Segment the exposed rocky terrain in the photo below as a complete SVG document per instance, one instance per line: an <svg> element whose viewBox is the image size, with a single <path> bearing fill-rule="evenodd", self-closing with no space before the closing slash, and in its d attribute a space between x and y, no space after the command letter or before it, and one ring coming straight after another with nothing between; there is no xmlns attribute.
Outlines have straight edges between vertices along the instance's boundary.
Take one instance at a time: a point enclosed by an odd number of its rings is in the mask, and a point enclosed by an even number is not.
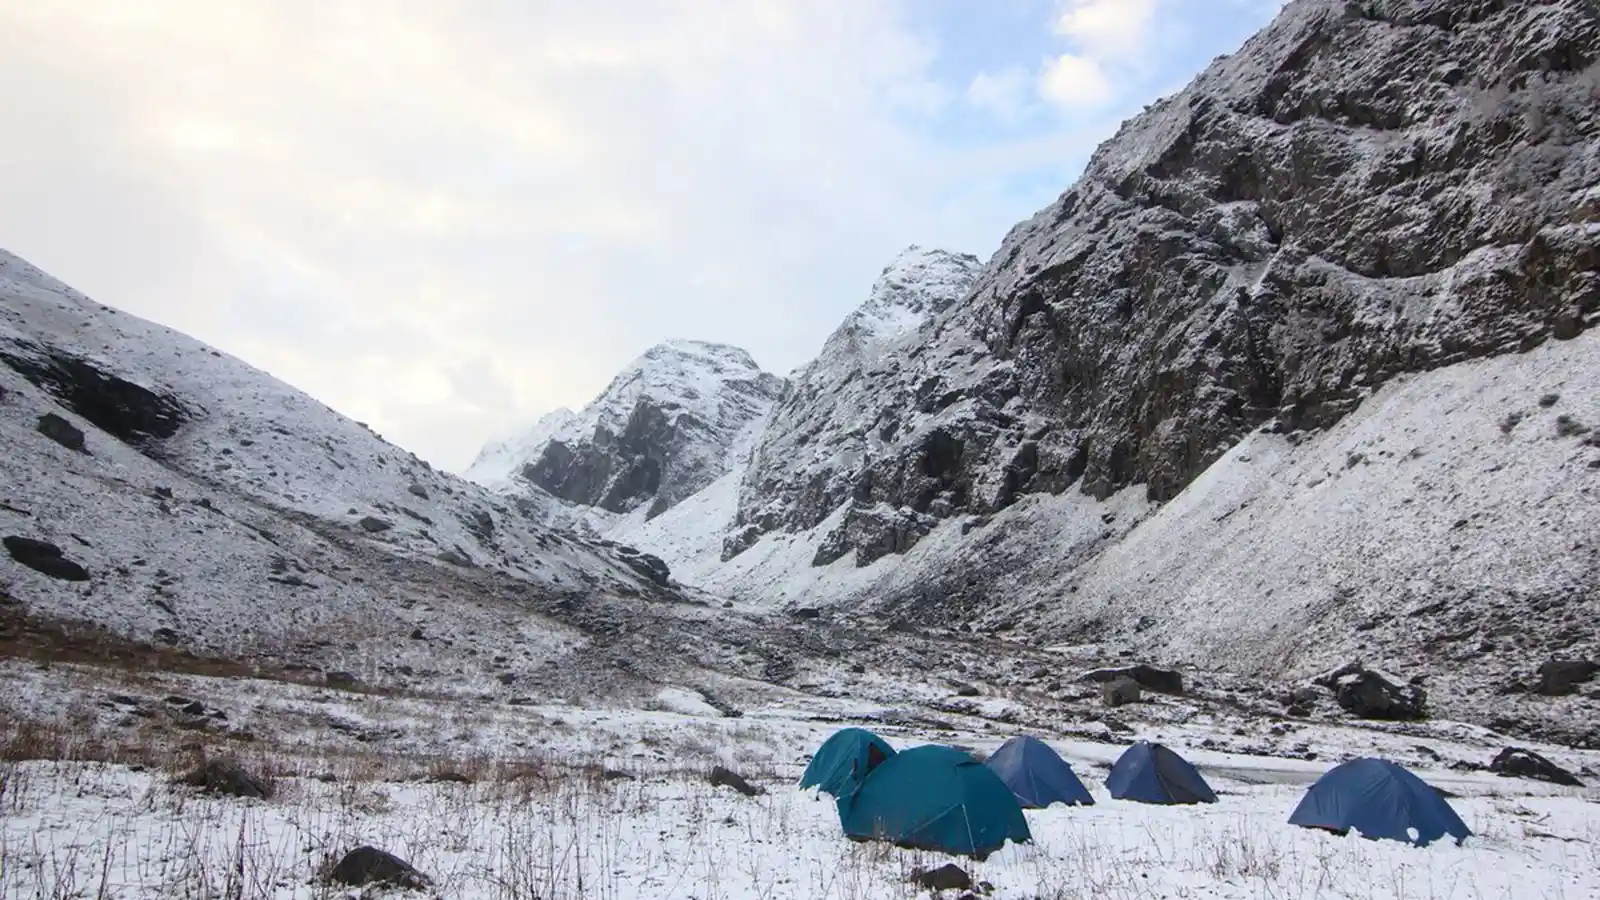
<svg viewBox="0 0 1600 900"><path fill-rule="evenodd" d="M1078 185L1013 232L981 272L959 256L927 254L891 278L932 317L887 340L855 338L849 322L798 378L765 426L733 500L732 473L631 539L707 590L756 604L850 608L909 622L972 626L1029 641L1114 642L1142 655L1304 679L1359 657L1429 682L1436 714L1537 724L1593 742L1590 686L1555 699L1532 689L1542 665L1586 666L1599 654L1600 514L1596 512L1600 370L1593 328L1600 318L1600 11L1583 1L1347 3L1299 0L1243 48L1131 122L1097 151Z"/></svg>
<svg viewBox="0 0 1600 900"><path fill-rule="evenodd" d="M1393 376L1571 338L1600 319L1600 259L1596 251L1600 176L1600 14L1587 2L1397 2L1368 4L1299 0L1236 54L1218 61L1182 92L1147 109L1096 152L1079 184L1009 235L967 298L939 321L932 336L889 355L867 371L834 370L815 393L833 408L812 411L800 470L775 475L756 467L738 518L762 530L814 528L846 499L915 528L921 517L1001 510L1026 494L1078 490L1099 498L1138 483L1153 501L1168 501L1246 434L1266 423L1283 434L1331 426ZM880 528L844 535L867 562L881 549ZM794 429L774 427L757 453L779 458Z"/></svg>
<svg viewBox="0 0 1600 900"><path fill-rule="evenodd" d="M546 493L567 502L619 514L644 506L650 518L709 485L728 470L730 450L747 427L767 414L786 384L781 377L762 371L746 351L729 346L691 341L676 341L655 346L623 370L600 395L579 414L562 408L541 419L527 434L485 448L466 476L511 496Z"/></svg>

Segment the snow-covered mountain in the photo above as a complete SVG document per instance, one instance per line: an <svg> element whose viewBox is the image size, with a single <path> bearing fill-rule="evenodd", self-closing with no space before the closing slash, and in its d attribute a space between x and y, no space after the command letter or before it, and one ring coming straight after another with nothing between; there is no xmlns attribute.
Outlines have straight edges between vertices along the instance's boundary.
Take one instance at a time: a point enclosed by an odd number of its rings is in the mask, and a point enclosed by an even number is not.
<svg viewBox="0 0 1600 900"><path fill-rule="evenodd" d="M886 411L874 392L883 376L904 366L903 355L917 352L935 318L969 294L983 264L974 256L912 246L897 256L881 273L864 304L848 316L826 342L815 360L797 373L794 384L772 416L742 480L734 530L723 547L722 556L730 559L777 523L812 528L841 503L864 488L856 477L856 466L877 453L896 433L895 411ZM811 517L795 521L786 504L795 496L804 496ZM892 545L897 538L885 535L883 540Z"/></svg>
<svg viewBox="0 0 1600 900"><path fill-rule="evenodd" d="M476 485L432 469L426 463L261 371L182 334L96 303L16 257L0 251L0 480L0 593L38 615L105 626L123 637L233 656L310 661L363 673L436 670L465 653L407 637L416 630L480 631L473 654L519 643L502 658L569 655L587 640L534 613L549 602L677 596L646 558L563 534ZM491 685L489 673L472 660L464 664Z"/></svg>
<svg viewBox="0 0 1600 900"><path fill-rule="evenodd" d="M1302 676L1358 656L1435 680L1444 713L1570 725L1585 700L1521 695L1545 660L1600 656L1600 504L1595 504L1600 382L1593 326L1600 322L1600 133L1594 64L1600 57L1600 11L1580 0L1473 3L1408 0L1378 4L1296 0L1264 32L1126 125L1095 153L1081 181L1011 233L988 265L925 254L916 266L892 265L873 298L914 267L940 286L917 314L853 317L796 379L758 439L717 564L707 560L707 529L727 515L732 478L681 505L700 525L673 518L635 543L666 554L693 552L693 582L712 591L774 606L820 604L1003 632L1034 641L1102 641L1151 657L1222 663L1241 671ZM932 320L908 334L861 323Z"/></svg>
<svg viewBox="0 0 1600 900"><path fill-rule="evenodd" d="M762 371L746 351L725 345L693 341L674 341L655 346L624 369L595 400L578 413L563 408L543 417L527 434L486 447L465 475L481 484L511 495L547 493L570 504L621 514L643 507L651 518L717 480L730 469L729 452L743 432L766 415L786 385L781 377Z"/></svg>

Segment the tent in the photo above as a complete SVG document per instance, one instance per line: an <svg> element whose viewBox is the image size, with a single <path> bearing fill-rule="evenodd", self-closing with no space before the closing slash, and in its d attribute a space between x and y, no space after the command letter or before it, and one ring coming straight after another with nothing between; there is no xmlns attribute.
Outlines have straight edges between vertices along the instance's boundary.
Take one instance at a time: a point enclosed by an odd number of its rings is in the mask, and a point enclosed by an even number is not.
<svg viewBox="0 0 1600 900"><path fill-rule="evenodd" d="M938 745L924 745L898 753L876 768L855 793L841 798L837 804L844 833L857 840L885 840L905 847L964 855L982 859L1009 840L1026 843L1032 837L1021 809L1008 787L991 769L961 751Z"/></svg>
<svg viewBox="0 0 1600 900"><path fill-rule="evenodd" d="M1067 762L1045 743L1031 736L1016 736L1008 740L985 762L1007 785L1023 808L1042 808L1058 802L1070 805L1094 805L1094 800Z"/></svg>
<svg viewBox="0 0 1600 900"><path fill-rule="evenodd" d="M1140 741L1124 752L1114 765L1106 781L1106 785L1112 797L1154 804L1217 803L1216 795L1194 767L1175 752L1160 744Z"/></svg>
<svg viewBox="0 0 1600 900"><path fill-rule="evenodd" d="M864 729L851 727L840 730L827 739L816 752L802 776L800 783L801 788L819 787L821 791L838 798L854 792L869 772L895 754L895 750L879 736Z"/></svg>
<svg viewBox="0 0 1600 900"><path fill-rule="evenodd" d="M1311 786L1288 820L1292 824L1310 828L1323 828L1343 835L1353 828L1369 839L1387 838L1424 846L1445 835L1454 836L1459 845L1472 832L1438 792L1408 770L1390 761L1376 758L1362 758L1346 762L1328 771Z"/></svg>

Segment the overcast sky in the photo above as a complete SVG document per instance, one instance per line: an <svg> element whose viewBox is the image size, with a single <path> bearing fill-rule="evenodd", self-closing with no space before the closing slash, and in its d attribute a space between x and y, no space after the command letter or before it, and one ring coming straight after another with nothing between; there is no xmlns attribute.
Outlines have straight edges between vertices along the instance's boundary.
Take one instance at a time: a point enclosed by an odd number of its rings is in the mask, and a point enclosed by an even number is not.
<svg viewBox="0 0 1600 900"><path fill-rule="evenodd" d="M1009 227L1050 202L1076 178L1093 146L1149 101L1178 89L1216 55L1233 51L1276 12L1281 0L60 0L0 4L0 244L103 302L191 333L288 381L446 469L463 470L487 438L518 430L557 405L582 406L620 367L658 341L681 337L737 343L780 374L808 360L893 254L912 242L990 256Z"/></svg>

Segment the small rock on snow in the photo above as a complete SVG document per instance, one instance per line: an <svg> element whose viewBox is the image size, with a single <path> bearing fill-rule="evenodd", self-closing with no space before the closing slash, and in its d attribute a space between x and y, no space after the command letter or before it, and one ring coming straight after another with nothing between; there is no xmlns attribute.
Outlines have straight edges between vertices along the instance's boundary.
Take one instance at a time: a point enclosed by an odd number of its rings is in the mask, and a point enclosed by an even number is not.
<svg viewBox="0 0 1600 900"><path fill-rule="evenodd" d="M709 777L710 784L714 786L728 786L746 796L755 796L761 794L762 790L752 785L744 778L738 774L720 765L713 768Z"/></svg>
<svg viewBox="0 0 1600 900"><path fill-rule="evenodd" d="M47 413L39 418L37 425L38 432L53 441L70 450L87 453L84 432L62 417L54 413Z"/></svg>
<svg viewBox="0 0 1600 900"><path fill-rule="evenodd" d="M386 852L370 846L360 846L349 852L328 872L327 879L332 882L356 887L379 884L421 891L431 884L431 880L406 862Z"/></svg>
<svg viewBox="0 0 1600 900"><path fill-rule="evenodd" d="M1572 774L1541 755L1523 748L1506 747L1490 763L1489 769L1503 776L1535 779L1566 786L1582 787L1582 782Z"/></svg>
<svg viewBox="0 0 1600 900"><path fill-rule="evenodd" d="M53 578L68 581L87 581L90 575L84 567L64 557L61 547L45 541L18 536L7 536L0 540L13 560L20 564Z"/></svg>

